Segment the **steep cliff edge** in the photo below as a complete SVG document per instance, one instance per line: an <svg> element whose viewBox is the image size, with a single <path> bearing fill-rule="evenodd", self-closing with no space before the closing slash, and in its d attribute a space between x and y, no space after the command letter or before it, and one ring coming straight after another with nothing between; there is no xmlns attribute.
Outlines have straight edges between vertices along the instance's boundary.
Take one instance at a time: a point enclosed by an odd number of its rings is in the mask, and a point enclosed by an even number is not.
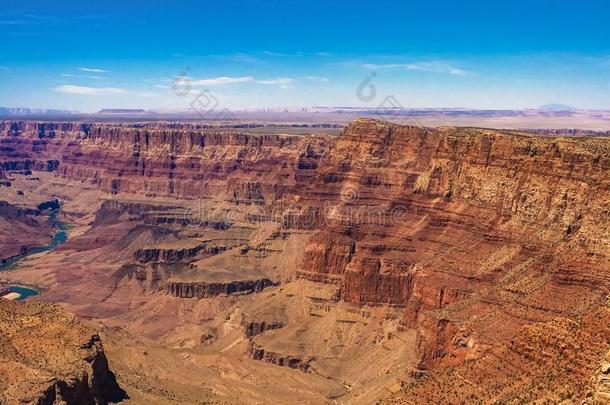
<svg viewBox="0 0 610 405"><path fill-rule="evenodd" d="M328 279L328 272L341 286L341 299L360 305L388 305L404 307L404 326L418 330L421 359L419 369L412 372L415 377L430 369L454 365L479 357L488 348L515 335L524 324L549 321L557 316L569 319L587 314L603 305L610 290L610 140L606 138L587 139L540 137L518 132L465 128L430 129L399 126L373 120L359 120L347 128L320 164L316 179L303 194L303 200L325 214L317 217L318 230L307 246L302 272L309 279ZM314 197L323 195L334 202L322 206Z"/></svg>
<svg viewBox="0 0 610 405"><path fill-rule="evenodd" d="M21 403L54 404L103 404L120 401L126 397L126 393L119 387L109 367L99 336L56 306L42 303L19 303L0 300L0 402L7 405Z"/></svg>

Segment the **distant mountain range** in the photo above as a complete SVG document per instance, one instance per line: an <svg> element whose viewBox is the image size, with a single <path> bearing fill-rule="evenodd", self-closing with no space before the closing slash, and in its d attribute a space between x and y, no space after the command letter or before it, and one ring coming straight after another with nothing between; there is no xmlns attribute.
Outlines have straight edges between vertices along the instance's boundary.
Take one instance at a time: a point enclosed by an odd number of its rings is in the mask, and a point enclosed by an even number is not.
<svg viewBox="0 0 610 405"><path fill-rule="evenodd" d="M55 109L20 107L0 107L0 116L52 116L71 115L94 116L98 115L145 116L152 118L157 116L164 117L174 116L178 118L190 116L198 117L202 115L212 117L229 112L239 116L248 117L254 115L284 114L291 113L304 114L327 113L373 113L377 111L390 111L394 114L412 116L430 115L455 116L512 116L539 112L543 114L568 113L577 112L577 108L562 104L547 104L534 109L480 109L458 108L406 108L398 106L382 107L319 106L307 107L285 107L249 109L214 111L206 111L199 113L193 110L157 110L110 108L102 109L95 113L83 113L61 109Z"/></svg>
<svg viewBox="0 0 610 405"><path fill-rule="evenodd" d="M15 116L45 115L61 115L78 114L78 112L74 111L59 109L32 108L23 107L0 107L0 115Z"/></svg>
<svg viewBox="0 0 610 405"><path fill-rule="evenodd" d="M541 106L537 109L544 111L575 111L578 109L577 108L569 106L562 104L547 104L542 106Z"/></svg>
<svg viewBox="0 0 610 405"><path fill-rule="evenodd" d="M137 114L146 113L147 111L143 109L103 109L97 112L97 114Z"/></svg>

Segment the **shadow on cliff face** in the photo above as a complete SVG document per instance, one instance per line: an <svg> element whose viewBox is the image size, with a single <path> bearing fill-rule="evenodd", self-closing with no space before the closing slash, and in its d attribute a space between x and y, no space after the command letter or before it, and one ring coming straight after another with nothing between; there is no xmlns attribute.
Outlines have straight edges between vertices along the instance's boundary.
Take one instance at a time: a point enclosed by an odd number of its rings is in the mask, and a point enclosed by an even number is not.
<svg viewBox="0 0 610 405"><path fill-rule="evenodd" d="M94 386L94 390L98 390L100 397L108 403L118 403L130 398L126 391L119 386L114 373L110 370L106 356L104 354L93 362L92 366L94 370L94 375L100 375L101 377Z"/></svg>
<svg viewBox="0 0 610 405"><path fill-rule="evenodd" d="M90 339L79 347L89 351L89 355L83 359L90 364L91 370L91 374L87 381L82 381L82 390L66 384L65 391L59 384L59 398L69 405L92 404L96 404L103 405L109 403L118 403L130 398L127 393L118 383L114 372L111 370L99 335L95 334Z"/></svg>

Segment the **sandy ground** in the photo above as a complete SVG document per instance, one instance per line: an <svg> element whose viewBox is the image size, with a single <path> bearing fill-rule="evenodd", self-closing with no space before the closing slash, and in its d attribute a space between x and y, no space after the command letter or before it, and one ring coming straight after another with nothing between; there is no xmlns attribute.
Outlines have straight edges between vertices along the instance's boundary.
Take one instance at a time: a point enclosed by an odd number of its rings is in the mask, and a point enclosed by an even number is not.
<svg viewBox="0 0 610 405"><path fill-rule="evenodd" d="M0 298L8 300L16 300L20 298L22 296L18 293L14 292L9 292L9 293L1 297Z"/></svg>

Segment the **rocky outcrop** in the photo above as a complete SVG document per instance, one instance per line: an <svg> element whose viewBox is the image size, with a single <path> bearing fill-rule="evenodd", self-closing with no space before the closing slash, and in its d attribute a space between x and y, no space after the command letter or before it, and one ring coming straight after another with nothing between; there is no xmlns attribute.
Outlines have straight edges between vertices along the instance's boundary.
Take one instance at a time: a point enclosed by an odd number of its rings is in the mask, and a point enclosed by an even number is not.
<svg viewBox="0 0 610 405"><path fill-rule="evenodd" d="M413 404L426 402L439 403L560 403L564 402L597 404L606 402L607 398L604 393L604 357L607 353L609 330L607 321L610 314L606 308L589 314L578 320L559 318L522 327L509 341L499 342L495 347L491 347L476 361L469 361L457 366L423 373L420 378L382 403L395 404ZM463 341L463 345L468 345L469 341Z"/></svg>
<svg viewBox="0 0 610 405"><path fill-rule="evenodd" d="M30 403L45 404L104 404L121 401L127 396L117 383L114 375L110 370L99 336L56 306L39 303L17 303L0 300L0 382L0 401L4 404Z"/></svg>
<svg viewBox="0 0 610 405"><path fill-rule="evenodd" d="M54 210L58 210L60 207L60 201L57 199L52 199L54 200L45 201L39 204L38 203L37 209L40 211L44 211L49 210L53 211Z"/></svg>
<svg viewBox="0 0 610 405"><path fill-rule="evenodd" d="M43 161L24 159L26 160L8 160L1 162L1 167L3 171L17 172L21 174L30 175L34 171L48 171L50 172L56 170L59 164L59 160L51 160Z"/></svg>
<svg viewBox="0 0 610 405"><path fill-rule="evenodd" d="M250 338L270 330L280 329L287 325L288 319L283 308L274 306L268 303L258 308L249 308L246 313L242 313L241 326L246 337Z"/></svg>
<svg viewBox="0 0 610 405"><path fill-rule="evenodd" d="M14 204L11 204L5 201L0 201L0 215L5 218L26 218L29 216L37 216L41 214L39 210L31 208L23 207L18 206Z"/></svg>
<svg viewBox="0 0 610 405"><path fill-rule="evenodd" d="M180 248L162 248L154 247L138 249L134 253L134 260L135 260L141 263L156 262L177 262L194 258L197 254L203 250L206 246L205 244L195 246Z"/></svg>
<svg viewBox="0 0 610 405"><path fill-rule="evenodd" d="M310 363L315 359L311 358L304 358L300 355L295 355L272 352L259 345L255 341L251 341L248 349L249 353L253 359L263 361L277 365L300 370L306 372L310 369Z"/></svg>
<svg viewBox="0 0 610 405"><path fill-rule="evenodd" d="M259 321L241 321L244 329L244 334L249 338L255 336L264 332L268 330L279 329L285 326L285 323L281 321L273 321L269 322L263 321L257 322Z"/></svg>
<svg viewBox="0 0 610 405"><path fill-rule="evenodd" d="M228 230L233 225L229 221L204 217L204 213L197 209L193 209L187 206L179 204L162 204L143 201L131 201L112 199L103 202L100 208L96 213L96 217L93 225L96 226L112 224L123 221L142 222L147 225L177 227L181 227L193 225L219 230Z"/></svg>
<svg viewBox="0 0 610 405"><path fill-rule="evenodd" d="M297 276L319 282L340 282L346 267L351 261L355 252L356 243L353 239L347 236L333 234L329 232L322 231L313 235L305 249L304 261L307 264L303 270L298 270Z"/></svg>
<svg viewBox="0 0 610 405"><path fill-rule="evenodd" d="M0 187L11 187L12 183L6 176L5 172L0 167Z"/></svg>
<svg viewBox="0 0 610 405"><path fill-rule="evenodd" d="M96 214L93 226L113 224L124 221L140 222L144 222L149 225L159 225L154 221L145 221L146 218L153 218L160 215L164 216L171 215L184 215L184 208L178 204L155 204L143 201L126 201L114 199L104 200Z"/></svg>
<svg viewBox="0 0 610 405"><path fill-rule="evenodd" d="M267 278L244 280L235 280L224 282L204 282L200 281L194 282L186 282L170 281L168 287L169 293L173 296L183 298L208 298L223 295L238 295L249 294L259 292L266 288L278 284Z"/></svg>
<svg viewBox="0 0 610 405"><path fill-rule="evenodd" d="M168 281L172 276L188 271L191 267L188 263L176 262L149 262L147 263L135 263L124 264L112 274L112 288L115 289L123 282L136 281L141 287L143 291L163 291L167 289Z"/></svg>
<svg viewBox="0 0 610 405"><path fill-rule="evenodd" d="M603 362L602 362L593 378L593 389L590 395L588 395L588 401L584 402L587 404L602 403L606 403L610 401L610 351L605 357Z"/></svg>

